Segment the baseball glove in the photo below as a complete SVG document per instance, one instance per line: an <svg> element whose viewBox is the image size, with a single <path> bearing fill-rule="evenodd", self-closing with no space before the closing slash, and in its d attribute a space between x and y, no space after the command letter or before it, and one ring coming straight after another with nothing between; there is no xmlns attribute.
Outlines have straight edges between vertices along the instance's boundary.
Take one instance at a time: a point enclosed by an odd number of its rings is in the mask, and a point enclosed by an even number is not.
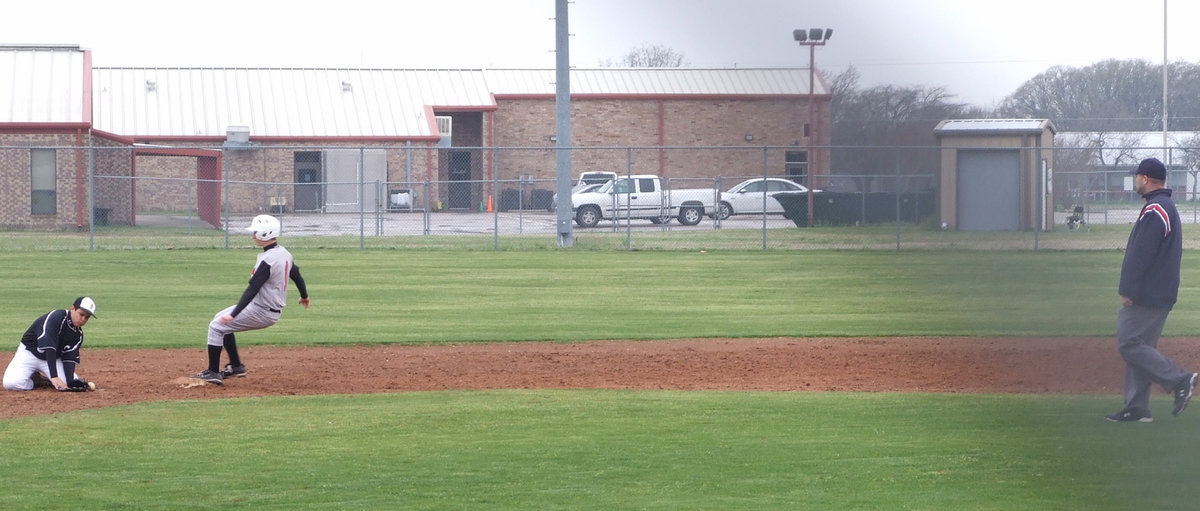
<svg viewBox="0 0 1200 511"><path fill-rule="evenodd" d="M73 379L68 381L68 386L61 391L66 392L85 392L89 390L88 384L85 380L79 379Z"/></svg>

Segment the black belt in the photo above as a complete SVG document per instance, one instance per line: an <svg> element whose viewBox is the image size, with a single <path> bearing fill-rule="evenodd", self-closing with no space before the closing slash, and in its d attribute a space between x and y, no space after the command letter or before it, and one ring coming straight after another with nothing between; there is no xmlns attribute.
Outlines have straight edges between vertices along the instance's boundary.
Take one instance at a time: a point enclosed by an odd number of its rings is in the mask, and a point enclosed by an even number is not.
<svg viewBox="0 0 1200 511"><path fill-rule="evenodd" d="M276 313L281 313L281 310L272 308L268 308L269 311Z"/></svg>

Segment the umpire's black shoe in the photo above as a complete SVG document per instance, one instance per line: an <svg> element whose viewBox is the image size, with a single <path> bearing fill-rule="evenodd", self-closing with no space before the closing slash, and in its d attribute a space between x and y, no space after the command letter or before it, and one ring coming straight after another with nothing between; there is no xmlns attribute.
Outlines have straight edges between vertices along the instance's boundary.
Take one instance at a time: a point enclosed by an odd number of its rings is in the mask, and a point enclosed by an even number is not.
<svg viewBox="0 0 1200 511"><path fill-rule="evenodd" d="M239 377L244 377L247 372L245 366L242 364L235 365L227 364L224 369L220 371L220 375L222 378Z"/></svg>
<svg viewBox="0 0 1200 511"><path fill-rule="evenodd" d="M1173 392L1174 398L1174 408L1173 413L1176 417L1184 411L1192 397L1194 389L1200 376L1196 373L1192 373L1176 386Z"/></svg>
<svg viewBox="0 0 1200 511"><path fill-rule="evenodd" d="M1106 420L1112 422L1152 422L1153 418L1149 412L1145 412L1134 410L1125 409L1118 412L1104 416Z"/></svg>

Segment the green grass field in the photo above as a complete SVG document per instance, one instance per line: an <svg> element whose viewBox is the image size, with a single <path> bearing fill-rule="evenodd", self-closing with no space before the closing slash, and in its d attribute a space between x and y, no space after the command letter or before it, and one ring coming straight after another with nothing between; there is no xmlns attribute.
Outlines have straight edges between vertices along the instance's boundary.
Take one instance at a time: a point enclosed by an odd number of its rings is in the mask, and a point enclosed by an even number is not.
<svg viewBox="0 0 1200 511"><path fill-rule="evenodd" d="M0 472L7 474L0 509L179 509L1193 509L1200 493L1192 482L1197 463L1191 447L1200 416L1163 417L1153 424L1113 425L1098 419L1120 402L1120 396L1029 396L838 393L556 391L513 390L164 402L0 421ZM313 309L292 308L277 327L244 335L243 345L414 343L618 339L646 340L689 337L965 335L1112 336L1120 252L844 252L404 251L303 248L294 250L312 291ZM87 326L89 348L180 348L182 356L195 356L211 314L236 300L249 277L252 249L0 252L0 328L14 343L33 317L85 293L97 299L100 317ZM1200 261L1187 255L1180 307L1168 323L1167 335L1197 335L1200 319L1187 312L1199 303Z"/></svg>

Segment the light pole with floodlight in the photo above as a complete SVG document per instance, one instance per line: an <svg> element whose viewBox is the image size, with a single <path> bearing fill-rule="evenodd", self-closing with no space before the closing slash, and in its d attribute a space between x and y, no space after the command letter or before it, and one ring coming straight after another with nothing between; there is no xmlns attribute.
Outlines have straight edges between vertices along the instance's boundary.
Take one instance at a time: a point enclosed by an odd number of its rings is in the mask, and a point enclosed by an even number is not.
<svg viewBox="0 0 1200 511"><path fill-rule="evenodd" d="M808 212L808 226L813 227L814 203L814 194L813 190L815 181L813 163L815 159L816 144L817 122L814 118L815 114L815 47L824 46L833 33L831 28L812 28L810 29L795 29L793 33L794 39L799 45L809 47L809 78L808 117L809 130L808 137L809 146L806 164L806 170L808 194L807 206Z"/></svg>

